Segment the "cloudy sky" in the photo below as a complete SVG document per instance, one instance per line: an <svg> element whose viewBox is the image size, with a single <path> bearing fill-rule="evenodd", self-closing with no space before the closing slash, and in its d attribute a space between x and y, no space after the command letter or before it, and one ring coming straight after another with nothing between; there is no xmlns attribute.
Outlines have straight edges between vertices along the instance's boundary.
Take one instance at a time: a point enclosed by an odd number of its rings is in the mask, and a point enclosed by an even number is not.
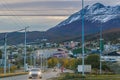
<svg viewBox="0 0 120 80"><path fill-rule="evenodd" d="M9 32L18 30L23 28L27 26L30 26L29 30L32 31L43 31L47 30L52 27L53 27L62 21L66 19L72 14L80 10L81 8L81 0L0 0L0 32L5 32L9 31ZM85 6L87 5L91 5L96 3L99 2L105 5L115 6L116 5L120 5L120 0L88 0L84 0L85 2Z"/></svg>

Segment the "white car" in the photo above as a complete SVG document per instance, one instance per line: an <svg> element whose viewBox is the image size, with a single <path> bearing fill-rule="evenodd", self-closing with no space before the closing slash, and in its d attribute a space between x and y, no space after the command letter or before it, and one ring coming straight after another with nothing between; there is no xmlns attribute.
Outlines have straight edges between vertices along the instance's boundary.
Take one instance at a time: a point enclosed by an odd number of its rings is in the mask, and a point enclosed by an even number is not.
<svg viewBox="0 0 120 80"><path fill-rule="evenodd" d="M40 78L41 80L42 76L42 73L40 69L38 68L32 68L29 72L29 79L32 78Z"/></svg>

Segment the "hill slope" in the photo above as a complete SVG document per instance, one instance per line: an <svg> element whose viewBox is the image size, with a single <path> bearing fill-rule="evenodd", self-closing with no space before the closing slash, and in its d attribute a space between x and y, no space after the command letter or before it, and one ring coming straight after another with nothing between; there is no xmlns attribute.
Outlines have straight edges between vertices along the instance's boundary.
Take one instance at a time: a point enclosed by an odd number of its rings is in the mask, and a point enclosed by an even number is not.
<svg viewBox="0 0 120 80"><path fill-rule="evenodd" d="M81 28L82 21L81 23L82 19L82 12L84 9L84 18L85 28L85 32L86 36L88 34L94 34L100 31L100 27L103 27L103 30L106 31L111 29L120 28L120 6L113 6L115 7L109 6L104 6L104 5L100 3L95 3L97 4L93 4L92 6L87 6L83 9L70 16L70 17L54 27L48 30L47 33L57 36L61 37L62 39L65 38L69 38L74 37L81 36L81 32L82 26Z"/></svg>

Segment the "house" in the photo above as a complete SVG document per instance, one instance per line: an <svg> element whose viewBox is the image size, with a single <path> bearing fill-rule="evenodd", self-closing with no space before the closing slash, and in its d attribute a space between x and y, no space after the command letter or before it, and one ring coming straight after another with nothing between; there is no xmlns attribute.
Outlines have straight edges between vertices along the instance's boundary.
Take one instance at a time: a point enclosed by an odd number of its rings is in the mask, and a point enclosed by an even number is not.
<svg viewBox="0 0 120 80"><path fill-rule="evenodd" d="M115 51L113 52L111 52L107 54L102 55L101 59L102 57L102 61L110 61L111 62L116 61L120 61L120 54Z"/></svg>
<svg viewBox="0 0 120 80"><path fill-rule="evenodd" d="M61 58L65 58L68 57L68 51L67 51L63 49L58 49L53 55L53 57Z"/></svg>

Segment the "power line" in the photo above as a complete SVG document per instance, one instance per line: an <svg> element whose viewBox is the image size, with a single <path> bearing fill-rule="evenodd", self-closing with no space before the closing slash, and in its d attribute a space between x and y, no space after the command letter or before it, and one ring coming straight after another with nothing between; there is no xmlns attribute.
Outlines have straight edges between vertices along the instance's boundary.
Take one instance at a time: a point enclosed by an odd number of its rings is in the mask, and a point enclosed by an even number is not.
<svg viewBox="0 0 120 80"><path fill-rule="evenodd" d="M56 14L50 15L46 15L48 14L44 15L46 14L36 14L38 15L34 14L30 14L24 15L20 14L14 15L9 14L5 14L1 15L0 13L0 16L69 16L69 14L61 14L57 15L59 14L54 15Z"/></svg>
<svg viewBox="0 0 120 80"><path fill-rule="evenodd" d="M55 9L49 8L51 9L22 9L16 10L18 9L12 9L12 11L47 11L51 10L49 11L54 10L59 10L57 11L64 10L71 10L69 11L74 10L79 10L77 9L63 9L57 8L59 9ZM8 10L2 9L0 11L6 11Z"/></svg>
<svg viewBox="0 0 120 80"><path fill-rule="evenodd" d="M19 32L24 30L26 29L19 29L21 30L17 30L12 32L8 32L7 38L15 38L19 36L17 35L13 37L14 36L9 36L10 33ZM0 39L0 41L4 41L5 38L4 37ZM5 34L5 33L4 32L4 34Z"/></svg>
<svg viewBox="0 0 120 80"><path fill-rule="evenodd" d="M20 25L16 22L16 21L11 18L12 19L9 18L8 17L6 18L10 19L11 22L12 22L17 26L22 26ZM1 6L6 8L8 10L5 5L1 3Z"/></svg>
<svg viewBox="0 0 120 80"><path fill-rule="evenodd" d="M15 13L13 10L8 7L7 8L7 4L8 4L6 0L3 0L4 3L3 3L6 8L14 15ZM15 16L16 19L20 22L21 22L21 23L24 27L26 25L27 26L23 20L21 19L19 18L21 17Z"/></svg>
<svg viewBox="0 0 120 80"><path fill-rule="evenodd" d="M13 15L9 14L0 14L0 16L70 16L70 14L17 14ZM116 15L116 14L84 14L85 17L86 15L91 16L92 15L93 16L106 15ZM120 16L120 14L117 14L118 15L116 16ZM80 14L79 13L79 15L80 15Z"/></svg>

